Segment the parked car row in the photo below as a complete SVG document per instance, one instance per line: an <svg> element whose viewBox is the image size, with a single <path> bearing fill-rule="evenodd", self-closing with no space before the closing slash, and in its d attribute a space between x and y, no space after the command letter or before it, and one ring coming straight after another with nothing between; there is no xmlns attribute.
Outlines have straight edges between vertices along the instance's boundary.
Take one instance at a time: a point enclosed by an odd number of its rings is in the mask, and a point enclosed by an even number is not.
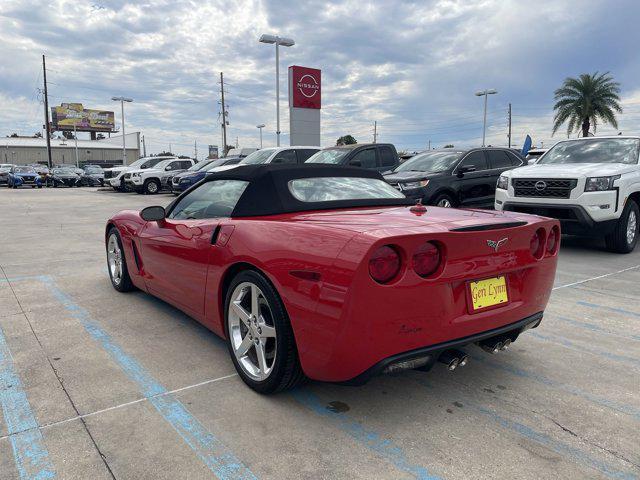
<svg viewBox="0 0 640 480"><path fill-rule="evenodd" d="M16 189L23 186L32 188L53 187L62 187L99 186L104 184L104 176L102 168L96 165L86 165L82 168L78 168L70 165L56 165L51 169L42 165L22 165L0 164L0 185L6 185L10 188Z"/></svg>

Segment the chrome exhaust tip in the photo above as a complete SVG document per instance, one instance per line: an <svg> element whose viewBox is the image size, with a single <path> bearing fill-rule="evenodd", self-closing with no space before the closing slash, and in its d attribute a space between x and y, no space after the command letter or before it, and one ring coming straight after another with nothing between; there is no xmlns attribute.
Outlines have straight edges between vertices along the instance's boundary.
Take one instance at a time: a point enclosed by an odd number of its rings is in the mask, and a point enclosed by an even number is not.
<svg viewBox="0 0 640 480"><path fill-rule="evenodd" d="M467 354L465 352L458 350L446 350L439 356L438 361L446 365L448 370L452 371L459 367L465 366L468 362L469 359Z"/></svg>
<svg viewBox="0 0 640 480"><path fill-rule="evenodd" d="M507 350L512 342L510 338L507 338L503 343L500 349L500 350L504 351Z"/></svg>

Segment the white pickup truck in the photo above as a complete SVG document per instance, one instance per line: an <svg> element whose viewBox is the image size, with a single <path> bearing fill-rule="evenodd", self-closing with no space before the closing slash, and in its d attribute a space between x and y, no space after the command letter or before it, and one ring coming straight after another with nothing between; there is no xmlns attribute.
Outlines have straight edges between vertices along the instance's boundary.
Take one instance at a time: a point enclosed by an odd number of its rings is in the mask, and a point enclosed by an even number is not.
<svg viewBox="0 0 640 480"><path fill-rule="evenodd" d="M495 209L536 214L559 219L562 227L562 233L574 235L603 236L610 251L624 253L632 252L638 240L638 230L640 223L640 137L593 137L562 141L556 144L544 154L536 164L518 168L503 173L498 180L495 201Z"/></svg>

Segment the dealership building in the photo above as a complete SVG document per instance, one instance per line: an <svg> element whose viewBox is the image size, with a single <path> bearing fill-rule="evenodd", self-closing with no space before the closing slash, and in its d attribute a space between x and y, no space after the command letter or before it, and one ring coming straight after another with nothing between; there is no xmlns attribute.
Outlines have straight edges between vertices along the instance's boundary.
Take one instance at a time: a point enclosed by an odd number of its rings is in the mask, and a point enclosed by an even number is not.
<svg viewBox="0 0 640 480"><path fill-rule="evenodd" d="M46 165L48 160L46 138L20 137L6 137L0 139L0 163L4 163L21 165L37 163ZM121 164L123 159L122 135L98 140L77 140L77 155L79 164L90 164L107 165ZM76 165L76 141L72 139L51 139L51 149L52 165L63 164ZM127 163L131 163L140 157L140 136L139 131L125 135Z"/></svg>

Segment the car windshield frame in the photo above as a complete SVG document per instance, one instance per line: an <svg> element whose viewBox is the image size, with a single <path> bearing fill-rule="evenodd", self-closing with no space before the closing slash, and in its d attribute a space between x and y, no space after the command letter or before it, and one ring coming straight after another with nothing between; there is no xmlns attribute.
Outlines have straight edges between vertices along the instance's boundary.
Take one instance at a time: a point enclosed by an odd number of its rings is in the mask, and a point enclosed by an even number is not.
<svg viewBox="0 0 640 480"><path fill-rule="evenodd" d="M567 140L559 142L542 155L536 163L536 165L563 165L597 163L617 163L631 165L637 165L640 158L640 139L636 138L617 138L594 137L586 139L579 139ZM606 152L598 151L610 145L615 145L616 143L627 144L623 147L627 150L621 150L615 154L610 151ZM627 157L621 161L620 155ZM600 155L597 159L593 155Z"/></svg>
<svg viewBox="0 0 640 480"><path fill-rule="evenodd" d="M354 148L334 147L323 149L315 153L306 160L305 163L330 164L339 165L342 161Z"/></svg>
<svg viewBox="0 0 640 480"><path fill-rule="evenodd" d="M251 165L264 164L268 162L269 158L279 150L276 148L265 148L251 153L242 159L238 164L247 165Z"/></svg>
<svg viewBox="0 0 640 480"><path fill-rule="evenodd" d="M412 157L394 169L392 173L407 172L416 171L414 172L431 173L439 173L447 171L455 167L455 166L464 156L466 152L457 150L455 151L429 151L420 153ZM432 159L433 164L430 169L422 168L425 161L430 159ZM438 159L447 161L441 164L435 163Z"/></svg>

